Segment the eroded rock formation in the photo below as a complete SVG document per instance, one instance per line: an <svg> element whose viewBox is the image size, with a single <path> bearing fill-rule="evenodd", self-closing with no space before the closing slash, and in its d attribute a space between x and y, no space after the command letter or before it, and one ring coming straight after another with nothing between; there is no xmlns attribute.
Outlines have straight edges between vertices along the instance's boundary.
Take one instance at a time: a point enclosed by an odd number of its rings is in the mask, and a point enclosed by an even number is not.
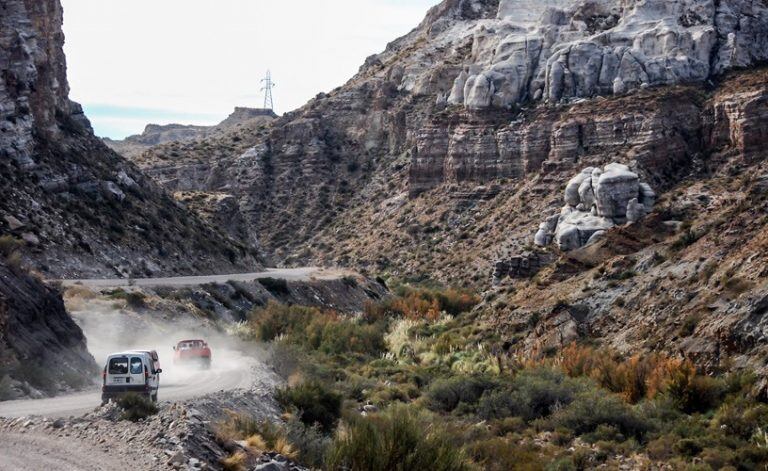
<svg viewBox="0 0 768 471"><path fill-rule="evenodd" d="M528 100L554 101L599 95L621 94L643 87L705 80L733 67L747 67L768 58L768 8L764 3L747 0L687 0L681 1L659 0L535 0L501 0L496 20L483 22L473 28L472 52L468 62L455 79L448 100L449 104L463 104L472 109L509 106ZM452 34L461 34L457 28Z"/></svg>
<svg viewBox="0 0 768 471"><path fill-rule="evenodd" d="M630 171L627 165L612 163L602 168L587 167L567 183L564 198L566 203L559 214L550 217L540 225L534 239L536 245L544 247L555 241L561 250L567 251L579 248L594 242L604 236L606 231L618 224L638 222L655 206L656 194L648 183L641 183L637 174Z"/></svg>

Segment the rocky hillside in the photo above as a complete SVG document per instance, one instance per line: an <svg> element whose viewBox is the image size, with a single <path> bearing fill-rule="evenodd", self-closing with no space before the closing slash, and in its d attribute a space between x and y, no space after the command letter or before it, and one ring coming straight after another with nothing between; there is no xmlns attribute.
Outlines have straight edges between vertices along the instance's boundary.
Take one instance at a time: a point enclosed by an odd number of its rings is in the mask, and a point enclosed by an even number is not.
<svg viewBox="0 0 768 471"><path fill-rule="evenodd" d="M3 68L0 83L0 186L4 195L0 200L0 232L26 241L25 258L48 276L60 277L83 276L119 276L207 272L251 268L259 262L254 247L233 240L223 232L206 224L178 204L134 166L109 149L94 136L80 106L69 100L65 59L63 54L62 9L58 0L33 1L8 0L0 3L0 62Z"/></svg>
<svg viewBox="0 0 768 471"><path fill-rule="evenodd" d="M244 129L252 129L267 124L278 116L271 110L237 107L224 121L214 126L202 126L175 124L162 125L148 124L142 134L130 136L122 140L103 139L105 144L126 158L135 159L139 158L143 152L152 147L164 144L189 142L224 134L230 131Z"/></svg>
<svg viewBox="0 0 768 471"><path fill-rule="evenodd" d="M173 189L233 196L246 230L279 260L299 264L311 262L353 264L378 272L485 283L495 254L530 244L540 222L537 211L556 207L562 186L581 168L615 162L630 164L654 189L664 192L698 169L715 142L746 156L760 139L740 130L743 112L758 113L759 106L733 83L730 94L719 94L727 70L751 68L765 59L768 9L761 1L620 1L555 0L543 2L451 0L434 7L420 26L369 60L349 83L276 120L268 129L242 136L237 144L212 140L174 150L179 154L169 166L167 149L147 152L140 164L157 180Z"/></svg>
<svg viewBox="0 0 768 471"><path fill-rule="evenodd" d="M760 243L767 228L764 187L768 73L762 66L768 50L768 7L764 2L736 0L630 0L617 2L591 0L497 1L448 0L433 8L420 26L369 60L347 84L276 120L268 129L242 137L237 147L210 140L180 151L180 163L200 155L206 142L215 158L195 165L157 165L147 158L140 164L168 187L207 194L224 193L234 200L245 229L279 260L294 264L337 263L414 279L432 278L487 289L493 272L496 284L484 306L513 351L543 351L578 337L602 337L621 351L665 349L701 357L712 367L723 357L759 362L766 277ZM577 221L568 221L566 243L537 248L534 240L541 223L570 203L581 204L564 194L575 174L615 164L645 185L634 189L637 204L631 212L625 205L600 228L602 240L584 248ZM211 204L197 209L212 214Z"/></svg>
<svg viewBox="0 0 768 471"><path fill-rule="evenodd" d="M3 259L0 264L0 366L0 401L25 396L39 397L93 385L98 376L98 367L86 347L86 341L82 331L67 313L60 294Z"/></svg>

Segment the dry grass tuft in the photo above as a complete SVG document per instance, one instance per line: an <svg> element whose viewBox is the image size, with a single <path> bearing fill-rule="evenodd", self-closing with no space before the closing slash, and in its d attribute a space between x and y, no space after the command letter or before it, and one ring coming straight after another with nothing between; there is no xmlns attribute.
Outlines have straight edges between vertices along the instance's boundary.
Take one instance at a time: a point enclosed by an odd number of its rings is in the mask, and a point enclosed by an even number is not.
<svg viewBox="0 0 768 471"><path fill-rule="evenodd" d="M220 463L225 471L246 471L247 454L241 451L222 459Z"/></svg>

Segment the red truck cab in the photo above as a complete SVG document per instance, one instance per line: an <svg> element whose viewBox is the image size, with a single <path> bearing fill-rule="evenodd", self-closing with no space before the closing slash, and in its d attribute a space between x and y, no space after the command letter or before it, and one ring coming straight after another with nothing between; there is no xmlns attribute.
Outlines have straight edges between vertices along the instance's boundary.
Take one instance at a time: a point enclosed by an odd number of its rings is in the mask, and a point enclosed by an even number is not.
<svg viewBox="0 0 768 471"><path fill-rule="evenodd" d="M211 349L205 340L198 339L192 340L181 340L174 348L174 365L192 364L196 364L206 369L210 368L211 364Z"/></svg>

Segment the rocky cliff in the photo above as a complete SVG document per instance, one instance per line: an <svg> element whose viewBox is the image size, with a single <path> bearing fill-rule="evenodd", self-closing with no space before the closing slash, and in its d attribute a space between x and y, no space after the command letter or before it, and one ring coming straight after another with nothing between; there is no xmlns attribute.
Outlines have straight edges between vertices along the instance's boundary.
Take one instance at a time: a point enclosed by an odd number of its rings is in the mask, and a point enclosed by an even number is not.
<svg viewBox="0 0 768 471"><path fill-rule="evenodd" d="M61 25L63 12L59 1L3 0L0 4L0 165L0 232L24 239L28 246L24 256L47 275L66 277L84 275L123 276L157 273L191 273L221 269L249 268L257 264L256 249L235 241L182 208L132 165L107 148L94 136L80 107L69 100Z"/></svg>
<svg viewBox="0 0 768 471"><path fill-rule="evenodd" d="M86 347L86 340L81 330L66 311L60 294L16 267L8 265L3 258L0 267L0 401L22 396L34 396L51 395L58 392L92 386L98 377L98 367Z"/></svg>

